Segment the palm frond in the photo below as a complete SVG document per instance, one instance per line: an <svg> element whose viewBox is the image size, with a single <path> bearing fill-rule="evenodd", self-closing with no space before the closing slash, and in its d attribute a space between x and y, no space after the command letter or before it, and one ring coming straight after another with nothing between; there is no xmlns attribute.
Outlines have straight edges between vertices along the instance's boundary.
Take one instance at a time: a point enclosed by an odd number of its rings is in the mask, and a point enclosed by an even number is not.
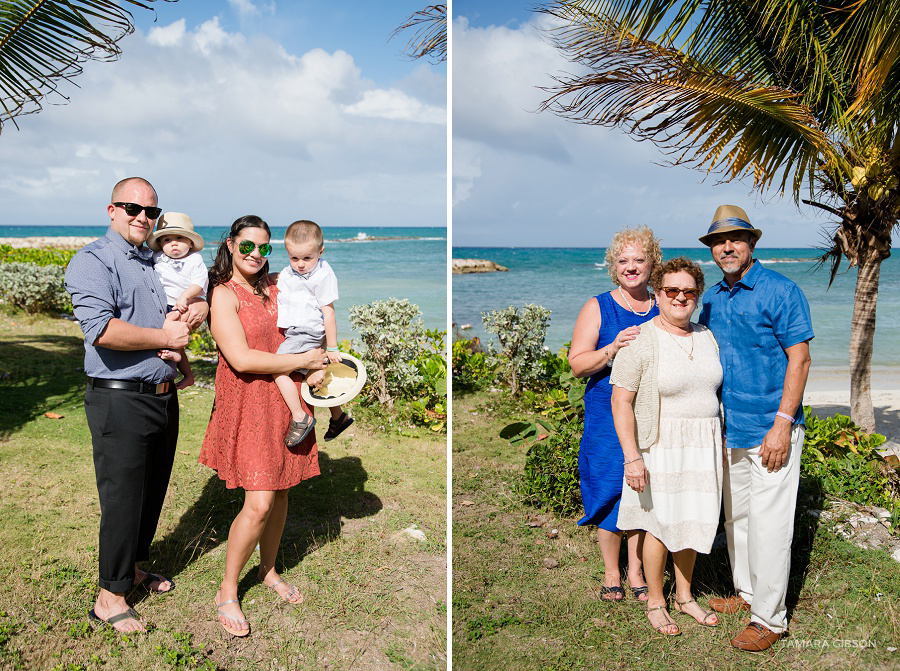
<svg viewBox="0 0 900 671"><path fill-rule="evenodd" d="M40 111L43 98L55 92L63 101L67 97L58 91L59 81L68 81L82 72L81 63L90 60L114 60L120 55L119 40L134 30L133 16L123 4L147 10L154 0L72 0L64 1L42 0L2 0L0 4L0 126L20 115Z"/></svg>
<svg viewBox="0 0 900 671"><path fill-rule="evenodd" d="M409 58L416 59L426 57L435 64L445 61L447 57L447 4L438 4L429 6L410 15L403 24L397 27L391 34L391 39L404 31L414 28L414 32L403 51Z"/></svg>
<svg viewBox="0 0 900 671"><path fill-rule="evenodd" d="M789 179L796 192L803 181L809 179L821 156L831 153L829 142L808 110L798 102L801 94L756 84L748 79L709 70L676 50L630 36L623 41L617 26L597 19L581 29L568 25L551 33L551 38L567 58L589 69L589 73L555 78L556 85L545 89L553 95L541 107L578 123L622 127L636 139L652 141L669 155L672 163L726 175L728 180L751 175L755 185L765 189L780 177L779 189L783 190Z"/></svg>

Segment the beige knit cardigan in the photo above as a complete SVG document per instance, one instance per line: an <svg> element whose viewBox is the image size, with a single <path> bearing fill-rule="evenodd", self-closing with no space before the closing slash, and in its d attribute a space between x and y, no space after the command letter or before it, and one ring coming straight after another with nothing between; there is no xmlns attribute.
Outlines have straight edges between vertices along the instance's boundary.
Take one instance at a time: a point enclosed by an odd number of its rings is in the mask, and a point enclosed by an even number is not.
<svg viewBox="0 0 900 671"><path fill-rule="evenodd" d="M648 450L658 439L660 403L658 385L659 353L659 344L656 330L651 320L640 325L640 332L628 346L619 350L615 357L609 383L636 392L634 403L634 411L636 427L635 434L638 450ZM693 323L694 333L698 333L708 330L705 326Z"/></svg>

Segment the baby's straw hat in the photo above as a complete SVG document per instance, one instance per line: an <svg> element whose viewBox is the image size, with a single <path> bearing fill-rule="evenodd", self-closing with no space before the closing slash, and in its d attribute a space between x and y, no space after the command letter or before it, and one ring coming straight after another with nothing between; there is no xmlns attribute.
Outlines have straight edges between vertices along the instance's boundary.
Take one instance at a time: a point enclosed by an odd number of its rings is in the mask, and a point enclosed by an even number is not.
<svg viewBox="0 0 900 671"><path fill-rule="evenodd" d="M157 240L166 235L175 235L182 236L191 240L194 252L202 250L204 246L203 238L199 234L195 233L192 221L190 217L184 213L172 212L168 212L161 215L157 224L156 229L149 237L147 243L148 247L154 251L161 251L161 247Z"/></svg>
<svg viewBox="0 0 900 671"><path fill-rule="evenodd" d="M313 389L304 381L301 386L301 396L309 405L317 407L332 407L345 404L354 398L360 393L366 382L367 376L364 365L354 356L341 352L342 361L338 363L329 363L325 368L325 377L319 388Z"/></svg>

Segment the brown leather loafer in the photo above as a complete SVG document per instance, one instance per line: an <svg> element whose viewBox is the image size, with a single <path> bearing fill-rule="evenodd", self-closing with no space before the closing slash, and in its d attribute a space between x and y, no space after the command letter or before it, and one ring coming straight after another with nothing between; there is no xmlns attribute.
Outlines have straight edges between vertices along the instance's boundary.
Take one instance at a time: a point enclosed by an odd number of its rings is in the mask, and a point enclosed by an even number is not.
<svg viewBox="0 0 900 671"><path fill-rule="evenodd" d="M733 614L742 611L750 611L751 607L749 603L745 601L742 597L738 595L733 596L712 598L708 600L709 607L716 612L727 614Z"/></svg>
<svg viewBox="0 0 900 671"><path fill-rule="evenodd" d="M756 622L750 622L748 626L730 642L734 647L742 650L757 652L767 650L777 641L781 638L781 634L772 631L763 625Z"/></svg>

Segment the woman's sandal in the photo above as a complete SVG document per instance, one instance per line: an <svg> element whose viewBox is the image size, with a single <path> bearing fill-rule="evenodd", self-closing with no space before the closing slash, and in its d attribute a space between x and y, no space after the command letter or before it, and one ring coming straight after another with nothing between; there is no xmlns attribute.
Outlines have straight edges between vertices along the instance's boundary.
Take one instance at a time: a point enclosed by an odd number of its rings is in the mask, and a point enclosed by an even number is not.
<svg viewBox="0 0 900 671"><path fill-rule="evenodd" d="M336 419L332 418L329 423L329 426L325 434L324 439L325 441L329 441L335 438L339 435L346 429L353 424L354 418L350 416L345 412L344 412Z"/></svg>
<svg viewBox="0 0 900 671"><path fill-rule="evenodd" d="M291 420L286 434L284 440L285 445L290 448L299 445L308 435L314 428L316 421L312 415L306 415L305 420L299 421Z"/></svg>
<svg viewBox="0 0 900 671"><path fill-rule="evenodd" d="M717 614L711 611L707 611L701 607L697 603L693 598L684 602L679 602L676 597L675 602L675 610L680 613L685 614L693 618L701 625L709 627L716 627L720 623ZM701 619L683 610L683 607L691 603L696 603L704 615ZM710 623L708 621L710 617L715 617L715 622Z"/></svg>
<svg viewBox="0 0 900 671"><path fill-rule="evenodd" d="M250 634L249 623L246 619L240 619L222 612L221 607L228 604L235 603L239 604L239 601L235 599L224 601L220 603L214 600L218 617L236 624L236 626L230 626L220 619L217 620L222 628L234 637L246 637ZM245 629L241 628L245 624L249 626Z"/></svg>
<svg viewBox="0 0 900 671"><path fill-rule="evenodd" d="M602 586L600 590L601 600L609 602L613 602L617 603L622 601L625 597L625 590L620 586Z"/></svg>
<svg viewBox="0 0 900 671"><path fill-rule="evenodd" d="M629 586L630 589L635 599L645 604L649 599L649 589L647 585L642 586L634 587ZM641 595L648 598L640 599Z"/></svg>
<svg viewBox="0 0 900 671"><path fill-rule="evenodd" d="M285 601L292 604L298 604L302 603L304 599L298 588L294 585L290 584L291 589L287 593L283 595L275 589L280 584L284 583L288 584L284 579L280 579L271 585L265 585L273 591ZM300 597L298 599L293 601L291 600L295 595Z"/></svg>
<svg viewBox="0 0 900 671"><path fill-rule="evenodd" d="M650 623L656 630L660 634L668 636L677 636L681 634L681 631L676 622L670 617L665 604L660 606L651 608L649 606L646 610L648 614L648 621L650 616L649 614L654 611L663 611L667 621L659 626L654 626L651 620ZM676 627L676 631L672 632L668 631L663 631L663 629L672 626Z"/></svg>

